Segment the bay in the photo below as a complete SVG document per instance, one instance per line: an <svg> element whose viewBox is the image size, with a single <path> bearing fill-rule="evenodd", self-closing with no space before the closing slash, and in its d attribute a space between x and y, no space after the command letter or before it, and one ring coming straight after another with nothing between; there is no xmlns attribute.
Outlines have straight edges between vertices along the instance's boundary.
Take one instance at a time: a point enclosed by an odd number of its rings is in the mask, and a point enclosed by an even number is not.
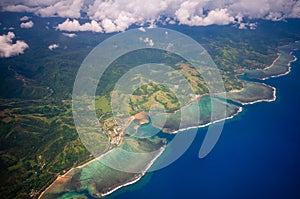
<svg viewBox="0 0 300 199"><path fill-rule="evenodd" d="M233 199L238 198L250 199L259 198L300 198L300 119L299 115L300 111L300 83L299 79L300 71L300 62L299 60L291 64L292 68L291 73L285 76L271 79L264 81L268 84L277 88L277 101L270 103L263 102L252 105L244 106L244 110L240 115L233 119L226 122L221 137L213 150L208 156L203 159L198 159L198 152L207 129L199 129L198 134L192 145L186 153L176 162L165 168L146 175L142 180L132 186L126 187L112 194L109 198L121 199L134 198L197 198L210 199L229 198ZM300 51L293 53L300 58Z"/></svg>

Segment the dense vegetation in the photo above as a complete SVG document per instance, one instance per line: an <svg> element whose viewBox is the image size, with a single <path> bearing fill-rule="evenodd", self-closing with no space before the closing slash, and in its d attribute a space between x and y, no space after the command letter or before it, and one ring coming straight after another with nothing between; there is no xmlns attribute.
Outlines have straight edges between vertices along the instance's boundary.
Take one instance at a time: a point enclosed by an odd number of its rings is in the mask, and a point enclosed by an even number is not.
<svg viewBox="0 0 300 199"><path fill-rule="evenodd" d="M89 154L80 141L73 123L71 105L72 86L78 69L85 56L100 42L110 35L90 33L78 33L77 38L68 38L52 28L62 19L52 18L38 18L34 17L35 25L32 29L21 30L15 19L20 18L21 14L5 14L7 21L2 26L14 26L16 36L27 42L30 47L24 54L16 57L0 59L0 195L6 198L25 198L35 191L40 191L53 181L57 174L67 170L71 167L80 164L89 158ZM243 30L230 26L215 26L190 28L185 26L171 26L167 27L183 32L201 43L208 51L222 72L227 91L242 87L241 82L234 76L242 69L249 69L262 68L272 63L276 56L278 46L300 39L300 20L289 20L289 23L283 22L274 22L258 21L258 30ZM101 86L98 90L99 95L96 99L96 108L99 116L110 112L110 92L114 86L113 82L131 67L141 64L136 59L132 58L126 62L122 60L113 64L100 81ZM149 90L156 89L157 85L151 85L147 87L142 87L135 92L137 96L149 95ZM166 104L160 95L155 95L154 99L166 107L173 108L170 104ZM46 47L53 43L59 43L60 48L51 51ZM151 58L149 52L144 53L143 63L148 61L147 57ZM176 99L170 92L168 98L176 104ZM179 60L173 58L174 62L169 64L174 66ZM46 26L50 22L49 29L41 28ZM7 33L1 28L0 34ZM133 103L142 103L141 100ZM159 53L157 57L164 55Z"/></svg>

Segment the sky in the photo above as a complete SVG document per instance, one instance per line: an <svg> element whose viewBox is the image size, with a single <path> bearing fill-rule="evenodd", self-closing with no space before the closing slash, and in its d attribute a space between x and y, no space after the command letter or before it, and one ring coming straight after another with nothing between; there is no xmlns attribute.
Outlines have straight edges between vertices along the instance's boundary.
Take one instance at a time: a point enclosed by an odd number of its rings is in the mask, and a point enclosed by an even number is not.
<svg viewBox="0 0 300 199"><path fill-rule="evenodd" d="M1 11L16 12L23 12L32 13L37 16L42 17L60 17L65 19L55 28L59 31L63 31L66 36L75 37L75 32L82 31L90 31L102 33L107 33L124 31L132 25L151 28L158 23L167 24L181 24L191 26L206 26L214 24L221 25L235 24L241 29L246 28L255 29L254 24L247 22L251 19L263 19L276 21L288 18L300 18L300 0L93 0L14 0L0 0L0 7ZM1 45L0 50L0 57L7 57L20 54L29 46L24 45L23 41L13 43L14 35L8 33L0 36ZM21 20L20 28L32 28L35 24L25 15ZM84 23L80 23L81 19L88 20ZM16 47L12 45L19 43ZM9 53L5 52L9 49Z"/></svg>
<svg viewBox="0 0 300 199"><path fill-rule="evenodd" d="M23 12L33 13L42 17L49 17L56 16L66 18L64 22L58 25L57 29L60 30L73 32L77 31L112 32L124 31L133 24L143 26L147 25L151 26L158 22L167 23L177 23L192 26L205 26L214 24L223 25L234 23L243 23L247 19L256 19L279 20L287 18L300 18L300 2L297 0L206 0L94 0L96 1L88 0L15 0L2 0L0 3L2 11ZM78 19L86 17L90 20L84 24L80 24ZM31 26L29 24L24 26Z"/></svg>

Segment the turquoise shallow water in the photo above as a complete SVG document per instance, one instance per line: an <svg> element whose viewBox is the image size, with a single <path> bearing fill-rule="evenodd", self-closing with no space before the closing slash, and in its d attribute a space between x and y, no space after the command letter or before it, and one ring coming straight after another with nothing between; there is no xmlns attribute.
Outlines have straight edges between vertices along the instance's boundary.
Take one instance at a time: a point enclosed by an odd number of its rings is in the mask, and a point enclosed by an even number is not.
<svg viewBox="0 0 300 199"><path fill-rule="evenodd" d="M298 126L300 122L299 114L300 112L300 83L299 79L300 71L300 61L292 63L292 69L291 73L285 76L264 81L265 83L277 88L277 101L270 103L266 102L243 106L244 111L235 118L226 122L221 137L213 150L208 156L203 159L199 159L198 155L200 147L207 129L205 128L198 129L198 134L192 145L184 155L174 163L163 169L148 174L141 179L138 183L121 189L108 196L108 198L120 199L135 198L177 198L232 199L289 198L300 198L300 131ZM87 191L79 193L73 192L63 195L67 198L83 196L91 198ZM294 54L300 57L300 50ZM163 134L168 138L173 136Z"/></svg>
<svg viewBox="0 0 300 199"><path fill-rule="evenodd" d="M299 61L292 63L292 72L286 76L266 80L265 82L277 88L277 98L276 102L268 103L258 103L253 105L245 106L243 112L236 118L226 122L225 126L220 139L211 153L203 159L198 158L199 149L206 131L205 129L199 129L198 134L192 145L189 149L181 158L171 165L163 169L147 175L139 182L134 185L122 189L111 195L110 198L120 199L135 198L197 198L210 199L229 198L233 199L238 198L250 199L271 198L300 198L300 131L299 129L300 119L299 115L300 111L300 83L299 79L300 71L300 62ZM299 51L294 54L300 58Z"/></svg>

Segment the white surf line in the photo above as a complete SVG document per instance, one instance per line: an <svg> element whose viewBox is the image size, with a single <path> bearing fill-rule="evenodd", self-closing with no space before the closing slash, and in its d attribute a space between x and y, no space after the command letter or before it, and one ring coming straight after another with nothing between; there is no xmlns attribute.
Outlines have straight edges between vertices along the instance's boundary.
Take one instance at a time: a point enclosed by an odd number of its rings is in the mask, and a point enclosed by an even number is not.
<svg viewBox="0 0 300 199"><path fill-rule="evenodd" d="M106 196L112 193L121 188L126 186L131 185L139 181L146 173L154 163L160 156L164 151L165 150L165 146L163 147L161 147L159 152L155 157L155 158L151 160L149 164L148 164L144 170L140 175L138 178L134 179L131 181L117 187L105 193L101 194L100 193L101 197L102 197Z"/></svg>
<svg viewBox="0 0 300 199"><path fill-rule="evenodd" d="M180 132L188 130L197 128L201 128L209 126L209 125L224 121L230 119L234 118L236 116L241 112L242 112L243 108L241 107L239 107L238 111L232 115L221 119L210 122L206 124L194 126L180 129L176 131L169 133L170 134L176 134Z"/></svg>
<svg viewBox="0 0 300 199"><path fill-rule="evenodd" d="M290 73L291 71L291 63L296 61L299 59L294 55L293 54L294 59L290 61L289 62L287 66L288 66L288 70L284 73L280 74L267 77L263 78L260 79L262 80L267 80L267 79L279 77L284 76ZM292 51L289 53L291 54L294 52Z"/></svg>
<svg viewBox="0 0 300 199"><path fill-rule="evenodd" d="M257 103L262 102L271 102L276 101L276 88L268 85L264 83L261 84L265 84L263 85L270 87L273 89L273 98L271 99L267 99L257 100L252 102L246 103L242 103L242 105L248 105ZM282 74L272 76L260 79L262 80L266 80L272 78L274 78L287 75L288 74L291 72L291 63L295 62L299 59L294 55L293 54L294 59L290 61L289 60L288 67L288 71ZM291 54L294 52L292 51L289 53Z"/></svg>
<svg viewBox="0 0 300 199"><path fill-rule="evenodd" d="M240 103L244 106L245 105L250 105L261 102L271 102L276 101L276 88L268 85L264 83L261 83L264 85L270 88L272 88L273 92L273 96L272 99L261 99L250 102Z"/></svg>

